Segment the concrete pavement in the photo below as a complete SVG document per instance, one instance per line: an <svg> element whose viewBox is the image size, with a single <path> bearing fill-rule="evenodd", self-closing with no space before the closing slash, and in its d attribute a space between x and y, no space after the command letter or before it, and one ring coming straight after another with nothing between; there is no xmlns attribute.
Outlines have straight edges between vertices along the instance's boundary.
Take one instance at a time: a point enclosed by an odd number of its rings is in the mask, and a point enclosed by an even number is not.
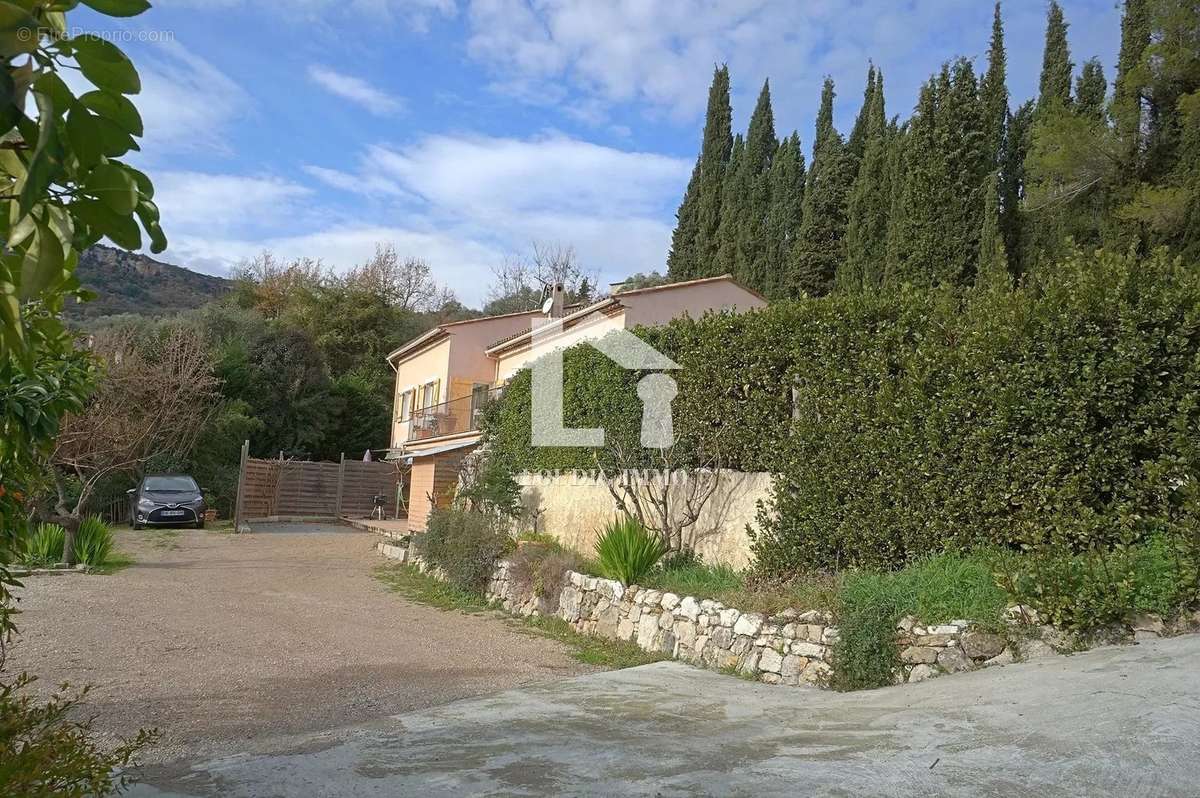
<svg viewBox="0 0 1200 798"><path fill-rule="evenodd" d="M946 677L914 685L850 694L759 685L670 662L531 686L402 715L351 729L294 739L275 753L153 767L131 796L315 796L614 795L647 796L741 795L958 796L1200 795L1200 636L1188 636Z"/></svg>

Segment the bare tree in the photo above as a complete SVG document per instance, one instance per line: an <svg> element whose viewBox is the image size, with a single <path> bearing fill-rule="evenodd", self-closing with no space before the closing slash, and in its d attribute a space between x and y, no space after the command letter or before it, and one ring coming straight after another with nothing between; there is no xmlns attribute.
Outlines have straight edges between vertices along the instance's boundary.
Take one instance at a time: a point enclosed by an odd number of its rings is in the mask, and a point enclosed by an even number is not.
<svg viewBox="0 0 1200 798"><path fill-rule="evenodd" d="M100 480L115 473L135 473L146 461L157 455L185 456L192 449L218 398L219 380L213 375L213 366L202 335L194 329L176 327L154 342L139 344L129 332L100 333L93 339L93 350L104 363L104 372L92 397L82 413L65 417L50 458L57 489L56 518L67 530L63 559L74 565L74 542L80 516ZM80 492L71 504L61 477L65 473L77 478Z"/></svg>
<svg viewBox="0 0 1200 798"><path fill-rule="evenodd" d="M375 253L370 259L348 272L343 279L349 284L357 285L367 291L383 298L388 304L412 311L424 311L433 310L445 303L445 289L441 289L433 279L431 269L425 261L412 257L400 258L393 245L376 244Z"/></svg>
<svg viewBox="0 0 1200 798"><path fill-rule="evenodd" d="M326 269L320 259L302 258L284 262L278 259L269 251L264 251L252 259L242 262L233 272L234 279L240 283L252 294L254 306L267 318L276 318L288 305L289 295L302 290L314 290L320 286L326 277Z"/></svg>
<svg viewBox="0 0 1200 798"><path fill-rule="evenodd" d="M603 458L597 453L595 461L607 488L619 510L626 515L635 518L644 526L658 535L670 554L683 551L688 531L697 524L720 484L722 461L718 453L687 451L678 445L659 450L631 450L615 436L609 436ZM645 469L645 456L641 451L655 451L650 457L651 467ZM693 463L692 468L683 468L686 461Z"/></svg>
<svg viewBox="0 0 1200 798"><path fill-rule="evenodd" d="M534 242L528 255L511 254L498 266L493 269L494 282L488 292L485 313L494 314L525 311L535 309L554 284L562 284L571 302L590 298L596 282L595 274L586 270L580 265L573 246L555 242Z"/></svg>

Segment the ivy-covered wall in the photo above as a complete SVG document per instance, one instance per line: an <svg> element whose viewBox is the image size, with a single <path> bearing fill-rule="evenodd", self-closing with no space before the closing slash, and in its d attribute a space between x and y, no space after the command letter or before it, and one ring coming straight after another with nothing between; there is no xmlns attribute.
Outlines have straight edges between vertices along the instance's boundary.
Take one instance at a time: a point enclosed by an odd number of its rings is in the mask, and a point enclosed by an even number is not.
<svg viewBox="0 0 1200 798"><path fill-rule="evenodd" d="M724 467L779 474L754 547L760 569L778 573L858 565L893 567L934 551L980 545L1039 546L1049 542L1076 549L1124 544L1160 529L1193 535L1200 464L1200 281L1196 267L1159 255L1144 257L1080 253L1031 277L1016 291L909 289L871 294L844 294L775 305L761 312L683 320L637 333L681 364L673 418L682 466L701 448L720 451ZM566 421L569 426L602 426L628 449L636 451L642 409L634 391L640 373L624 371L591 347L583 344L565 353ZM484 419L489 446L515 470L591 467L612 457L604 450L532 448L529 444L529 378L520 373ZM641 451L646 466L654 465L653 452Z"/></svg>

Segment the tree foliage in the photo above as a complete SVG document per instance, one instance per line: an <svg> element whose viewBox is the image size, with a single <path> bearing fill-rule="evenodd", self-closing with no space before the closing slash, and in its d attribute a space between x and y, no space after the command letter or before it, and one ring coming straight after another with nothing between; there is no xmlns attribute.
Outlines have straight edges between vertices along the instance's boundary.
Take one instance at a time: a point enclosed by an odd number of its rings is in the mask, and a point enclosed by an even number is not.
<svg viewBox="0 0 1200 798"><path fill-rule="evenodd" d="M707 184L706 251L690 250L685 271L671 261L671 276L700 276L727 272L771 297L824 294L834 288L877 290L906 283L968 285L983 277L983 264L995 265L1001 244L1009 280L1019 279L1043 265L1059 262L1074 244L1147 252L1161 244L1194 258L1200 247L1196 98L1200 83L1200 10L1190 0L1126 0L1111 99L1103 65L1092 57L1076 70L1067 40L1068 20L1057 1L1048 5L1037 98L1010 108L1002 5L995 3L986 67L980 76L965 58L948 64L928 79L907 122L881 120L883 93L882 71L871 63L862 105L847 138L832 126L833 85L828 80L822 93L810 163L805 170L795 135L781 140L764 178L767 93L764 86L749 130L728 144L729 71L722 66L714 82L702 154L683 206L701 205L700 180L702 162L724 165L724 176ZM696 217L682 207L677 239L689 238Z"/></svg>

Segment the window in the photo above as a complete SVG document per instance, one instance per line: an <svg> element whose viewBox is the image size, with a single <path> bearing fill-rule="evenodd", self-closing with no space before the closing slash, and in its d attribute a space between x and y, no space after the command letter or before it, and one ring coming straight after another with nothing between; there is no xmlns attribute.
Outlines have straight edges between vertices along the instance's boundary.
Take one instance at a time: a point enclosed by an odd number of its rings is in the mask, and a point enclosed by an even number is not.
<svg viewBox="0 0 1200 798"><path fill-rule="evenodd" d="M400 395L399 406L399 414L398 421L403 422L409 420L412 412L412 406L414 395L414 391L410 389L405 391Z"/></svg>
<svg viewBox="0 0 1200 798"><path fill-rule="evenodd" d="M434 380L421 387L421 408L430 408L438 403L438 391L439 381Z"/></svg>

